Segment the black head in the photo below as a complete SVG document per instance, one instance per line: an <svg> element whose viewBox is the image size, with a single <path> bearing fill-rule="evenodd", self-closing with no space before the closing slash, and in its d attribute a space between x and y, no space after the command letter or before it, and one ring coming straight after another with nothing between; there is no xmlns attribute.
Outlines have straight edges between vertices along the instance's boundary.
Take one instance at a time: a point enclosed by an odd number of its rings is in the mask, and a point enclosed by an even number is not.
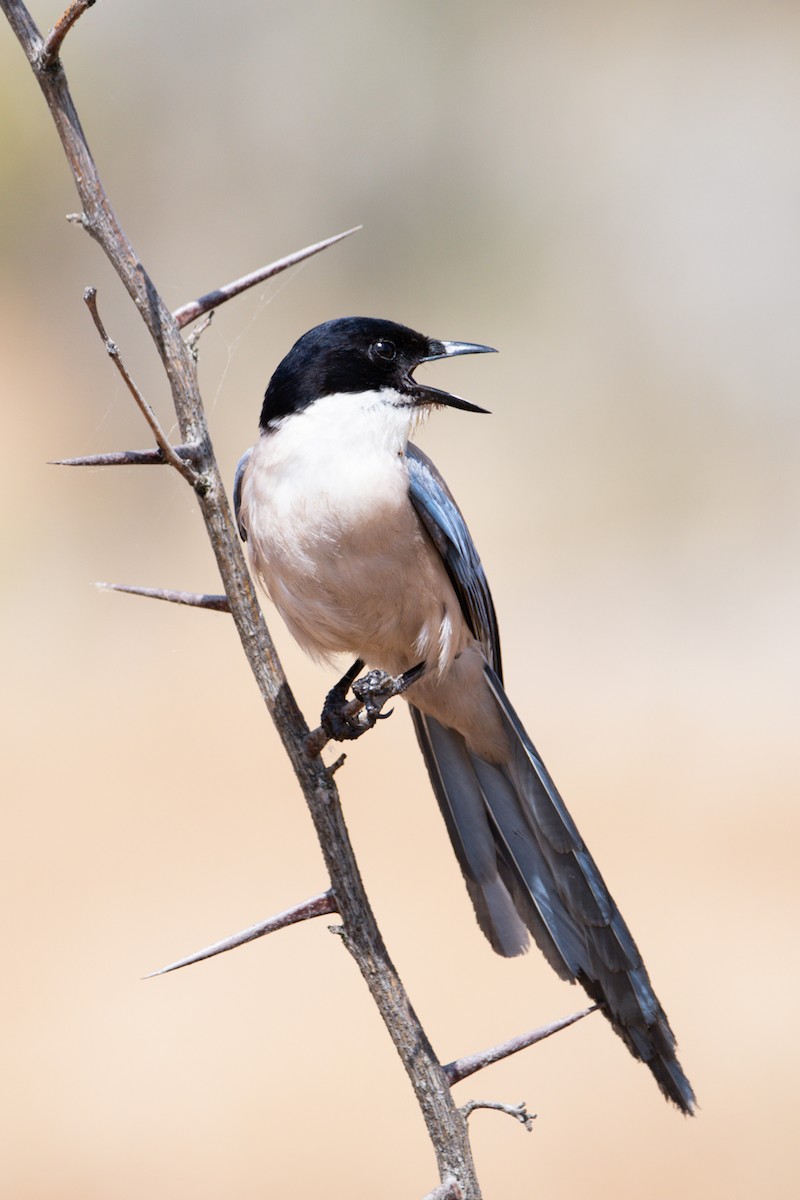
<svg viewBox="0 0 800 1200"><path fill-rule="evenodd" d="M493 352L491 347L469 343L436 341L392 321L361 317L350 317L332 320L315 327L300 338L277 368L266 391L260 422L261 428L266 429L280 419L310 406L317 399L334 394L389 390L397 392L408 406L440 404L475 412L487 411L446 392L417 383L413 378L413 371L421 363L460 354Z"/></svg>

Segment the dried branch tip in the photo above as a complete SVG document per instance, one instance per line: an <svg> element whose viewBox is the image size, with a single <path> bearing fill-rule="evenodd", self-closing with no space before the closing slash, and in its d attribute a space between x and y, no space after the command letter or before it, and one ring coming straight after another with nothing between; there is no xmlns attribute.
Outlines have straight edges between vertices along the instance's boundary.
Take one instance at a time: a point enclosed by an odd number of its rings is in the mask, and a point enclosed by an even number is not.
<svg viewBox="0 0 800 1200"><path fill-rule="evenodd" d="M144 978L149 979L207 959L242 945L285 927L306 920L338 911L333 892L330 890L266 920L244 930L195 953L148 974Z"/></svg>
<svg viewBox="0 0 800 1200"><path fill-rule="evenodd" d="M530 1133L533 1128L533 1122L537 1115L528 1113L525 1102L521 1102L517 1105L512 1105L500 1102L472 1100L461 1106L459 1110L466 1120L475 1109L489 1109L502 1112L519 1120Z"/></svg>
<svg viewBox="0 0 800 1200"><path fill-rule="evenodd" d="M199 350L199 341L201 336L210 325L214 317L216 310L212 309L205 318L192 332L186 342L187 348L194 362L197 363Z"/></svg>

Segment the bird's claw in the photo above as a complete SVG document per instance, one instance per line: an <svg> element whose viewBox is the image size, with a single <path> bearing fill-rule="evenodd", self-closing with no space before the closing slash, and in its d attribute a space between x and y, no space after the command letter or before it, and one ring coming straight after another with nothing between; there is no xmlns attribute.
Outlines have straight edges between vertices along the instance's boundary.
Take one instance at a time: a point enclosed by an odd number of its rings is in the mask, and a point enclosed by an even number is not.
<svg viewBox="0 0 800 1200"><path fill-rule="evenodd" d="M425 667L425 663L421 663L397 676L392 676L379 669L372 670L352 684L352 690L355 697L365 705L361 715L368 728L372 728L378 719L386 719L393 713L393 708L386 713L381 712L383 705L390 699L402 694L418 679Z"/></svg>
<svg viewBox="0 0 800 1200"><path fill-rule="evenodd" d="M351 702L346 701L346 688L343 692L338 683L326 697L320 720L321 727L329 739L337 741L355 740L368 728L361 719L361 711L348 711L353 707Z"/></svg>
<svg viewBox="0 0 800 1200"><path fill-rule="evenodd" d="M405 692L419 677L425 669L424 662L397 676L392 676L381 670L373 669L354 682L349 673L330 691L326 699L321 716L321 726L331 739L339 741L354 740L373 727L378 720L387 719L394 710L382 713L383 705L390 699ZM352 712L352 703L346 700L347 690L352 685L353 694L363 707Z"/></svg>

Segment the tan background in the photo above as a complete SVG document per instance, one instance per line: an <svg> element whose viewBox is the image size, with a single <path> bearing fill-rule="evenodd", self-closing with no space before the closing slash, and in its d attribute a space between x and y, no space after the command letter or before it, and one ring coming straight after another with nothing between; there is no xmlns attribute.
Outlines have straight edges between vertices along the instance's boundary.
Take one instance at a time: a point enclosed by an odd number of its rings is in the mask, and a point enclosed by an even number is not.
<svg viewBox="0 0 800 1200"><path fill-rule="evenodd" d="M527 1101L539 1116L532 1136L500 1114L473 1116L474 1149L487 1196L700 1198L795 1195L797 1055L798 420L800 11L793 3L400 3L106 3L85 15L65 54L75 96L116 210L168 302L175 305L287 251L362 221L358 237L220 312L202 344L201 372L215 444L227 476L252 438L267 376L298 334L321 319L356 312L394 317L441 337L488 341L501 355L430 367L431 377L493 410L491 418L437 413L422 436L464 506L490 574L503 628L509 690L551 768L643 949L703 1108L696 1121L681 1120L597 1017L461 1086L457 1095ZM47 113L14 38L0 27L0 387L2 391L3 961L0 1132L4 1195L21 1200L422 1196L435 1181L432 1157L404 1076L353 966L322 920L167 979L140 983L143 973L325 887L311 825L226 618L96 593L98 578L212 591L218 583L191 494L164 470L73 472L44 465L54 457L148 444L142 424L105 358L80 298L94 282L110 331L165 421L168 401L150 346L94 244L62 217L77 204ZM477 931L403 711L353 750L340 780L353 836L386 939L442 1058L472 1051L581 1006L536 953L510 964L493 956ZM288 671L312 720L332 675L305 662L275 625ZM34 4L46 26L61 6Z"/></svg>

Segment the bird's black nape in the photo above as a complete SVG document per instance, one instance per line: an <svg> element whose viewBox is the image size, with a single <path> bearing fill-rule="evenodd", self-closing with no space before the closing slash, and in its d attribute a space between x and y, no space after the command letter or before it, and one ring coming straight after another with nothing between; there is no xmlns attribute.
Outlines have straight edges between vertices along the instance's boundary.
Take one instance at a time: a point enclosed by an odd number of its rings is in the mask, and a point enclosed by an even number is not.
<svg viewBox="0 0 800 1200"><path fill-rule="evenodd" d="M417 383L412 373L421 363L464 354L491 352L491 348L474 343L438 341L393 321L366 317L348 317L331 320L313 328L301 337L278 366L266 391L260 419L261 429L268 429L287 416L301 412L322 397L337 394L351 394L390 389L408 397L408 404L439 404L477 412L487 411L446 392Z"/></svg>

